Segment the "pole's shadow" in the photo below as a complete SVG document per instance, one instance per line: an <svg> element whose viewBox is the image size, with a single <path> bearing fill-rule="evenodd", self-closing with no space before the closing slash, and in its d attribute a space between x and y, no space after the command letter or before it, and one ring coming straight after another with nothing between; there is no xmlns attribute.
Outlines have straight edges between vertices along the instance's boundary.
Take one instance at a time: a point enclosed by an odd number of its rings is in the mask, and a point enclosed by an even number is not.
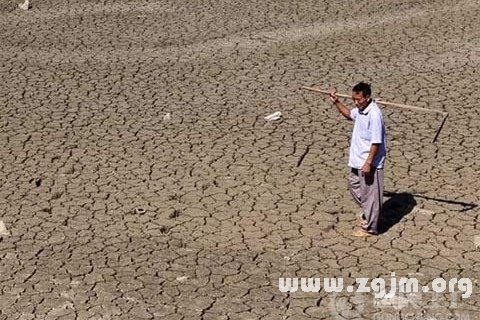
<svg viewBox="0 0 480 320"><path fill-rule="evenodd" d="M460 212L466 212L477 208L478 206L477 204L473 203L469 203L461 201L450 200L446 199L441 199L427 196L418 194L412 194L414 197L421 198L428 200L431 200L436 202L449 204L454 205L461 207L463 207L460 209L456 211Z"/></svg>
<svg viewBox="0 0 480 320"><path fill-rule="evenodd" d="M389 197L389 199L384 202L382 210L382 216L381 222L379 226L379 233L385 233L396 224L400 222L402 218L411 212L417 203L414 198L413 194L402 192L403 193L384 192L384 196Z"/></svg>

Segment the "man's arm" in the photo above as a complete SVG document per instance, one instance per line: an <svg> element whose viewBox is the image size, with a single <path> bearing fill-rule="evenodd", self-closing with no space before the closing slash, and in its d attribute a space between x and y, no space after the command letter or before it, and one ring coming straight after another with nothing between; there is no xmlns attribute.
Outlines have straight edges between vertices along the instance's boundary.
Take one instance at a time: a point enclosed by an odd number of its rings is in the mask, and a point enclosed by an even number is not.
<svg viewBox="0 0 480 320"><path fill-rule="evenodd" d="M331 91L330 94L330 98L332 103L336 106L338 111L346 118L349 120L352 120L351 114L349 109L341 102L339 100L337 96L336 95L336 91Z"/></svg>
<svg viewBox="0 0 480 320"><path fill-rule="evenodd" d="M384 142L383 134L384 135L383 121L382 117L381 112L375 112L373 109L371 112L370 126L371 136L371 145L370 149L369 154L366 161L361 170L365 174L369 174L372 167L372 164L376 156L380 152L380 148Z"/></svg>
<svg viewBox="0 0 480 320"><path fill-rule="evenodd" d="M371 171L372 164L375 157L378 154L379 150L381 144L375 143L371 145L368 157L361 169L362 173L365 174L369 174Z"/></svg>

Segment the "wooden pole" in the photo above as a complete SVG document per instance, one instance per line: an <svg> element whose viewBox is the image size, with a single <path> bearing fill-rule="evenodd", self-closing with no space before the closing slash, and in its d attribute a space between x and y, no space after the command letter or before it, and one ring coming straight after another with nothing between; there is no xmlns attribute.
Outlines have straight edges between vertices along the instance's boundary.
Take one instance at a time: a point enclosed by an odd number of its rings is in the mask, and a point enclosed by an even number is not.
<svg viewBox="0 0 480 320"><path fill-rule="evenodd" d="M426 112L443 114L443 118L441 124L437 130L434 138L432 142L436 142L437 139L446 121L449 114L447 112L414 106L411 105L401 104L380 100L375 100L376 103L387 106L392 106L397 107L403 109ZM301 89L303 89L319 93L326 95L330 95L330 91L315 88L306 86L302 86ZM349 95L336 93L336 97L348 98L352 98Z"/></svg>

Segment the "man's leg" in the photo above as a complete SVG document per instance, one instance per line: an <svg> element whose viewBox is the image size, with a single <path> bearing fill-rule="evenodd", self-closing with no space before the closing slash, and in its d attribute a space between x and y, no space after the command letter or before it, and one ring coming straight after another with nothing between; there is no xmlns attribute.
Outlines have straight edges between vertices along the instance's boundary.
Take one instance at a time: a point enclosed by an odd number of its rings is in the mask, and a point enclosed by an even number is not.
<svg viewBox="0 0 480 320"><path fill-rule="evenodd" d="M360 175L360 170L351 168L350 169L349 167L350 171L348 178L348 188L355 202L360 206L361 206L361 187L359 173Z"/></svg>
<svg viewBox="0 0 480 320"><path fill-rule="evenodd" d="M362 208L366 216L367 224L364 229L368 232L374 234L378 234L379 231L378 226L380 216L383 204L383 198L384 178L383 169L374 169L372 173L366 176L362 176L360 180L360 184L362 204Z"/></svg>

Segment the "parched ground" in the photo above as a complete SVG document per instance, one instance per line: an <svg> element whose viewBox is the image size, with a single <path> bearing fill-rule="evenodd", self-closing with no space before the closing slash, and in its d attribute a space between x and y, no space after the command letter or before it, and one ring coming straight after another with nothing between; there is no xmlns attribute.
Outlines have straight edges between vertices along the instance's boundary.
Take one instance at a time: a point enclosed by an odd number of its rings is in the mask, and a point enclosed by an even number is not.
<svg viewBox="0 0 480 320"><path fill-rule="evenodd" d="M479 190L480 102L480 6L477 0L340 1L234 0L87 1L37 0L30 11L18 10L14 1L0 0L0 219L6 224L0 239L0 319L161 319L244 320L265 319L478 319L480 315L479 275L480 267ZM431 141L443 116L384 107L388 135L389 157L385 174L386 196L385 231L378 237L364 240L351 237L358 212L346 189L348 141L352 125L342 119L324 97L299 89L302 85L333 86L346 93L361 79L372 83L376 97L449 112L448 120L435 145ZM391 299L374 299L372 293L280 293L278 277L343 277L347 285L357 277L379 277L390 283L392 271L398 276L416 276L424 286L435 278L471 278L474 294L462 300L459 293L397 295ZM282 120L267 124L262 117L278 110L284 114Z"/></svg>

